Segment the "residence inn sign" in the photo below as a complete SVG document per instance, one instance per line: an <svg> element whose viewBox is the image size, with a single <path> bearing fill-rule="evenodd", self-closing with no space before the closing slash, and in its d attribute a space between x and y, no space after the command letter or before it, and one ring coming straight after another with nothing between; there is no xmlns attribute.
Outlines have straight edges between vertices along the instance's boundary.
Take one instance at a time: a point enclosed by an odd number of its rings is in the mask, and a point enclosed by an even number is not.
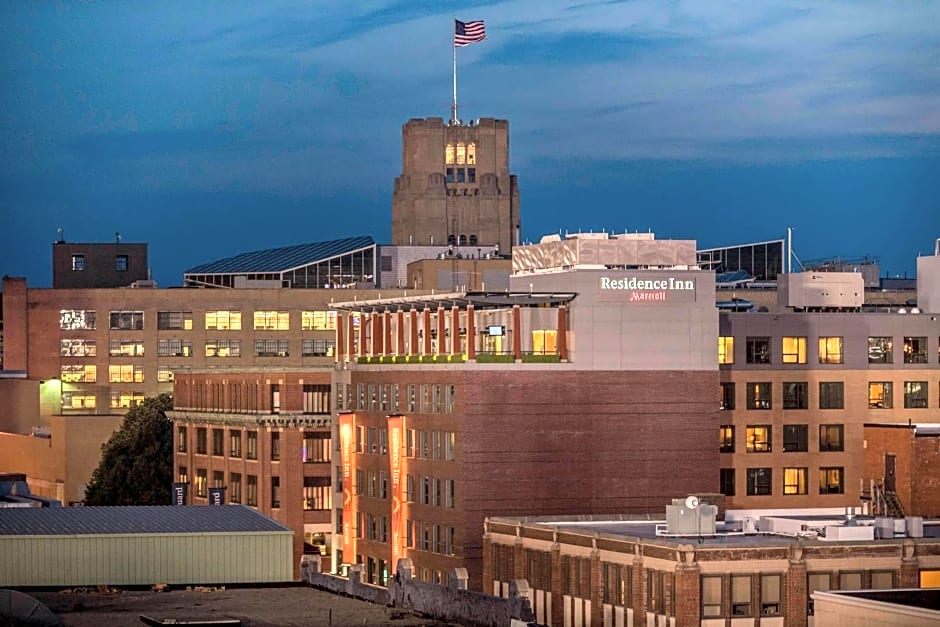
<svg viewBox="0 0 940 627"><path fill-rule="evenodd" d="M680 300L687 302L695 300L695 279L680 279L673 276L651 279L634 276L619 278L613 278L606 275L599 278L599 288L602 293L613 291L626 291L628 302L661 302L673 300L676 294L681 296Z"/></svg>

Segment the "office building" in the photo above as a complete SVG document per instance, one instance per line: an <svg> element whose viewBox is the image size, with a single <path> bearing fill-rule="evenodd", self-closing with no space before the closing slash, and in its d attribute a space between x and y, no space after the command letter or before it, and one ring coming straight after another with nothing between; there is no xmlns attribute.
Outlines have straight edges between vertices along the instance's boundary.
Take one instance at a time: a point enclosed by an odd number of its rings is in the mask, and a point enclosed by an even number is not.
<svg viewBox="0 0 940 627"><path fill-rule="evenodd" d="M54 243L52 250L53 288L75 289L88 288L106 288L129 287L134 285L151 286L148 262L148 246L144 243L122 243L118 235L116 243L74 243L60 240Z"/></svg>

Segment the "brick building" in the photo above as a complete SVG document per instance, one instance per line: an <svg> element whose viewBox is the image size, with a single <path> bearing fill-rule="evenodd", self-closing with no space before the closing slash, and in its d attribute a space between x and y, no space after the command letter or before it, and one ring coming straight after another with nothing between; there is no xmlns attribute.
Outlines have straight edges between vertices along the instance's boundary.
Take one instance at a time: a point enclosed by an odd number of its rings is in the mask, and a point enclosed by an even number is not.
<svg viewBox="0 0 940 627"><path fill-rule="evenodd" d="M555 626L635 627L668 624L677 627L722 627L730 624L742 627L805 627L812 624L813 605L810 595L816 591L932 587L940 576L940 538L905 538L838 540L779 533L718 532L704 536L666 536L649 520L579 516L564 518L489 518L484 529L484 589L490 593L507 597L510 581L526 579L538 623ZM838 517L780 517L776 520L830 529L846 523Z"/></svg>
<svg viewBox="0 0 940 627"><path fill-rule="evenodd" d="M334 433L341 448L337 473L342 475L342 505L336 512L341 563L362 563L366 580L384 584L398 557L410 557L420 578L438 582L453 567L467 567L472 588L483 586L481 529L486 516L583 512L605 514L657 511L664 495L717 491L718 450L704 445L718 429L718 409L708 400L719 379L714 355L717 327L713 273L683 269L694 262L694 242L655 242L650 238L604 238L573 237L564 244L577 266L590 260L600 246L621 257L627 269L553 269L537 250L517 246L513 255L523 255L509 292L465 292L338 303L336 392L338 419Z"/></svg>
<svg viewBox="0 0 940 627"><path fill-rule="evenodd" d="M304 551L318 550L328 566L332 551L330 544L332 499L331 476L331 367L321 366L294 370L272 367L243 370L192 370L178 373L174 388L174 409L168 414L174 423L174 476L182 491L178 504L209 505L212 489L224 489L222 502L249 505L294 530L294 577L299 577L300 558Z"/></svg>
<svg viewBox="0 0 940 627"><path fill-rule="evenodd" d="M106 288L129 287L139 281L149 281L148 246L144 243L123 243L118 240L114 243L77 243L58 241L53 244L52 252L53 288Z"/></svg>
<svg viewBox="0 0 940 627"><path fill-rule="evenodd" d="M863 491L867 488L875 510L898 516L915 516L940 518L940 424L878 424L866 423L863 428L863 438L864 460L862 480ZM896 498L895 509L891 512L891 504L892 495Z"/></svg>

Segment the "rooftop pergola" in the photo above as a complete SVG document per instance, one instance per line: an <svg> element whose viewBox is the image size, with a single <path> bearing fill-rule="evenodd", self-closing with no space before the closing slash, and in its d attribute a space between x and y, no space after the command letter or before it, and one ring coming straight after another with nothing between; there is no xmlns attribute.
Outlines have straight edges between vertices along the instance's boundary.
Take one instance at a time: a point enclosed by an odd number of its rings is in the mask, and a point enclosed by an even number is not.
<svg viewBox="0 0 940 627"><path fill-rule="evenodd" d="M377 313L431 309L456 309L465 310L471 306L476 310L489 309L504 309L516 306L523 307L547 306L552 307L569 304L578 294L571 292L508 292L490 291L488 292L455 292L415 296L406 296L377 299L348 301L329 304L330 308L346 312Z"/></svg>

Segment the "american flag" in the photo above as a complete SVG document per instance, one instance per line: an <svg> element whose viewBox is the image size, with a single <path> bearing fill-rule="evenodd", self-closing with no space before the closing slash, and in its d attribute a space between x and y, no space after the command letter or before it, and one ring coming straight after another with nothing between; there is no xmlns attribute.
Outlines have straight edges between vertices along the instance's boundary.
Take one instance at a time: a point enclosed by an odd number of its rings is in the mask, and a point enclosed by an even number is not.
<svg viewBox="0 0 940 627"><path fill-rule="evenodd" d="M455 24L454 47L460 47L484 40L486 38L484 20L464 22L459 20L455 20Z"/></svg>

